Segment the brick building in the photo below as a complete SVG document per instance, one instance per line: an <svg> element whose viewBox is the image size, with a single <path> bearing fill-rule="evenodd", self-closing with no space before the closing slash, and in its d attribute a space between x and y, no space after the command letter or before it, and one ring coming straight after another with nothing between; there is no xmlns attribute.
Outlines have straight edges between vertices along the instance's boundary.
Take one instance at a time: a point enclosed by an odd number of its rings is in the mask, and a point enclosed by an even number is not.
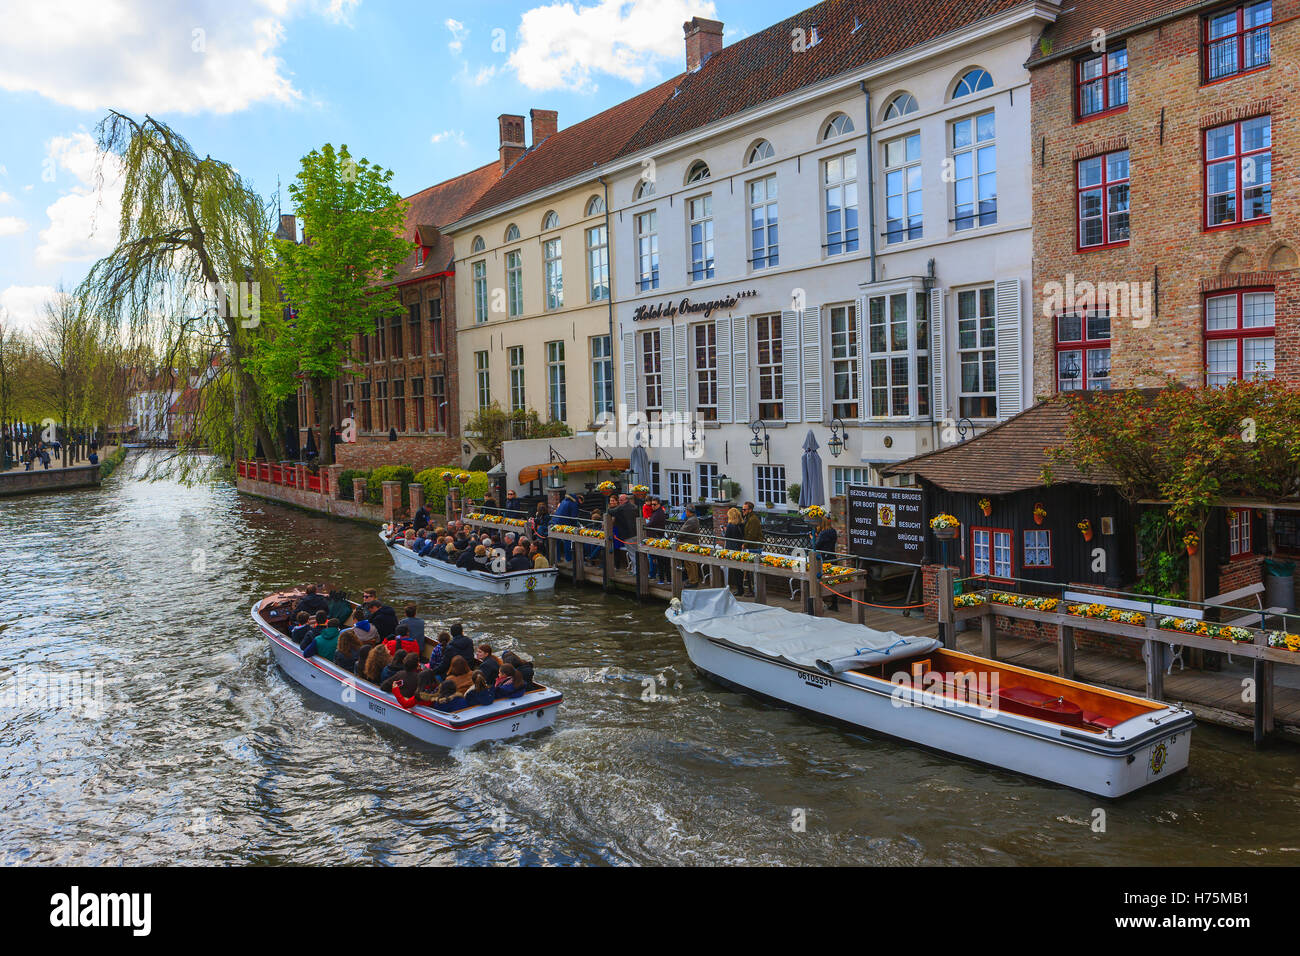
<svg viewBox="0 0 1300 956"><path fill-rule="evenodd" d="M352 356L333 388L335 422L351 418L355 423L355 442L337 445L337 463L364 469L386 464L409 464L418 469L462 462L457 383L455 275L452 241L440 228L460 217L498 178L501 166L494 162L406 197L405 231L413 246L411 253L399 266L389 285L397 288L402 308L385 322L377 322L374 333L353 339ZM306 422L319 422L310 396L301 388L297 399L301 439L306 442Z"/></svg>
<svg viewBox="0 0 1300 956"><path fill-rule="evenodd" d="M1045 31L1031 59L1035 318L1034 389L1039 396L1075 389L1159 386L1168 375L1188 385L1215 384L1260 373L1300 381L1300 290L1295 209L1300 183L1294 172L1300 124L1294 97L1300 32L1293 21L1300 8L1298 0L1234 3L1086 0L1063 12Z"/></svg>

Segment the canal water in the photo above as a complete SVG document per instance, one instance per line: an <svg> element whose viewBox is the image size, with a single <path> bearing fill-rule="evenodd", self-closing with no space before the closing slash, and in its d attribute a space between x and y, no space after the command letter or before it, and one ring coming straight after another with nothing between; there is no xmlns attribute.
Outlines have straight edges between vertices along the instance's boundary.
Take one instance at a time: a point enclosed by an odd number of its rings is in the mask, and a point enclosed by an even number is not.
<svg viewBox="0 0 1300 956"><path fill-rule="evenodd" d="M1283 745L1258 754L1247 735L1198 726L1189 771L1159 788L1121 801L1109 801L857 733L721 689L694 673L660 606L561 583L554 594L498 598L454 592L395 570L372 529L240 496L229 486L190 487L144 480L138 452L99 489L0 502L0 807L0 862L89 863L924 864L1293 864L1300 861L1300 750ZM256 597L309 579L336 582L354 594L373 584L390 604L418 601L422 615L441 625L461 620L474 637L534 654L540 678L566 695L555 732L523 742L449 755L416 747L405 737L354 718L293 684L278 670L247 614Z"/></svg>

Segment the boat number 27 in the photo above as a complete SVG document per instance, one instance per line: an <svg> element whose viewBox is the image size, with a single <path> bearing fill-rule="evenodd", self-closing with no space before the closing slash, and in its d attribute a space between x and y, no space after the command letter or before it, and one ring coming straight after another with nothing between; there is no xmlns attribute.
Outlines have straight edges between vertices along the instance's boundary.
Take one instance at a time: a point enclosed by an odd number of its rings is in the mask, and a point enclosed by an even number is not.
<svg viewBox="0 0 1300 956"><path fill-rule="evenodd" d="M820 675L810 673L803 671L798 671L798 677L807 685L819 688L830 687L830 680Z"/></svg>

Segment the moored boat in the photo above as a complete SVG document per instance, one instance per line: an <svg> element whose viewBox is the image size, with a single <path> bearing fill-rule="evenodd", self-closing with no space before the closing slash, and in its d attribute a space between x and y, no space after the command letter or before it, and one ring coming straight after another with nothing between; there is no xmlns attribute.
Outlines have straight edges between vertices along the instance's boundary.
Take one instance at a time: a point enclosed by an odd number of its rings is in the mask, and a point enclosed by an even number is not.
<svg viewBox="0 0 1300 956"><path fill-rule="evenodd" d="M1188 765L1193 718L1183 707L1152 701L946 649L932 638L912 637L736 600L728 589L685 591L665 614L682 635L689 658L700 671L723 682L834 719L943 752L1103 796L1118 797L1174 775Z"/></svg>
<svg viewBox="0 0 1300 956"><path fill-rule="evenodd" d="M481 592L500 594L514 594L553 590L558 572L555 567L498 573L459 568L447 562L416 554L404 545L389 540L382 530L379 537L386 545L396 567L447 584Z"/></svg>
<svg viewBox="0 0 1300 956"><path fill-rule="evenodd" d="M286 636L290 615L270 612L278 596L271 596L256 603L252 610L252 618L264 635L280 668L296 682L314 693L374 722L391 726L436 747L461 750L488 741L499 741L536 733L554 727L562 697L559 691L534 683L533 688L516 698L501 699L487 705L467 707L457 711L445 712L419 705L407 710L398 703L394 695L330 662L317 657L304 657L300 648Z"/></svg>

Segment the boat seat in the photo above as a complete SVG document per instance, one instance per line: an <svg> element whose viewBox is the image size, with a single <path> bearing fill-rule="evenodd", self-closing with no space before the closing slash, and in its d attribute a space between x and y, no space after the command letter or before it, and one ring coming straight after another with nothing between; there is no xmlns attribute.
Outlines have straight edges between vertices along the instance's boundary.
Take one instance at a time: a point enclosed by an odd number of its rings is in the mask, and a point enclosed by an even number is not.
<svg viewBox="0 0 1300 956"><path fill-rule="evenodd" d="M1097 712L1084 710L1082 714L1083 723L1095 727L1108 729L1117 726L1121 721L1118 719L1106 716Z"/></svg>
<svg viewBox="0 0 1300 956"><path fill-rule="evenodd" d="M1076 703L1025 687L1004 687L999 689L998 696L1000 707L1008 712L1073 726L1080 726L1083 722L1083 711Z"/></svg>

